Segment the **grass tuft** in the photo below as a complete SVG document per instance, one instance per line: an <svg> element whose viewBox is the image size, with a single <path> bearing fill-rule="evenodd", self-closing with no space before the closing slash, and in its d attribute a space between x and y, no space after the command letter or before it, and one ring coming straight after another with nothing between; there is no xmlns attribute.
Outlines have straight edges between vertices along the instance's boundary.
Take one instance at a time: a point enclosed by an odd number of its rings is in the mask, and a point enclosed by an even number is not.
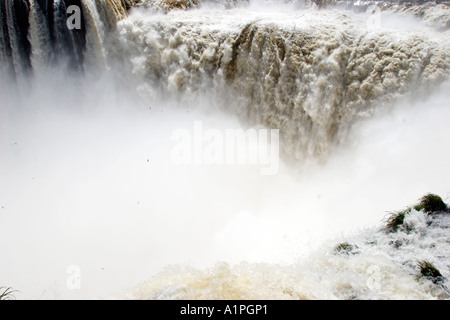
<svg viewBox="0 0 450 320"><path fill-rule="evenodd" d="M418 265L420 269L421 276L418 277L421 278L426 278L430 280L434 283L436 284L441 283L444 279L442 275L437 268L433 266L430 262L426 261L422 261L418 263Z"/></svg>
<svg viewBox="0 0 450 320"><path fill-rule="evenodd" d="M401 211L396 212L392 212L385 221L385 227L383 228L385 232L397 232L403 225L405 217L413 208L418 211L422 211L428 214L428 215L433 214L445 212L449 212L449 208L443 201L441 197L437 195L429 193L421 198L419 201L419 203L412 207L408 207ZM405 231L411 231L410 229Z"/></svg>
<svg viewBox="0 0 450 320"><path fill-rule="evenodd" d="M0 300L15 300L15 296L13 295L16 290L14 290L10 287L0 287Z"/></svg>
<svg viewBox="0 0 450 320"><path fill-rule="evenodd" d="M345 242L339 244L334 248L334 252L339 253L347 254L347 255L352 254L356 254L359 253L354 250L358 249L358 246L350 244L350 243Z"/></svg>
<svg viewBox="0 0 450 320"><path fill-rule="evenodd" d="M448 208L447 204L445 204L440 196L431 193L426 195L421 198L419 203L413 208L418 211L424 210L423 211L429 214L436 213L445 212L449 209Z"/></svg>
<svg viewBox="0 0 450 320"><path fill-rule="evenodd" d="M384 230L387 232L396 232L403 224L405 216L409 213L411 209L407 207L407 209L397 212L392 212L386 220Z"/></svg>

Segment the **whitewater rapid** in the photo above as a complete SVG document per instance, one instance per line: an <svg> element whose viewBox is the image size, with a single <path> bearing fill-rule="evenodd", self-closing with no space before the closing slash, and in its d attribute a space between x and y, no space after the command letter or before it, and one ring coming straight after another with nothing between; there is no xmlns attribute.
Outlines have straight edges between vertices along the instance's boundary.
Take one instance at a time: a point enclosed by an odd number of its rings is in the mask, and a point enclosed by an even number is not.
<svg viewBox="0 0 450 320"><path fill-rule="evenodd" d="M281 128L283 152L292 158L303 160L308 157L325 158L332 146L344 140L348 130L355 121L365 118L405 96L420 98L447 79L449 65L448 52L449 42L447 37L413 17L392 21L390 16L385 17L379 28L371 30L367 22L370 16L366 14L354 15L350 12L337 10L322 11L272 7L269 11L257 2L249 9L240 7L224 11L211 9L181 11L174 10L167 13L150 15L145 11L136 11L118 27L121 38L126 44L124 56L128 57L129 65L126 69L138 77L135 83L140 91L152 99L157 95L172 96L181 93L184 99L199 96L213 96L214 104L219 104L251 125L260 125L270 128Z"/></svg>
<svg viewBox="0 0 450 320"><path fill-rule="evenodd" d="M27 1L27 10L28 32L21 28L10 1L3 1L0 7L1 98L0 117L0 234L9 241L0 243L0 284L18 289L17 298L248 299L447 299L449 292L425 279L417 280L419 260L430 260L447 279L449 275L448 216L442 216L427 228L430 217L419 211L411 214L412 233L386 234L379 229L388 211L400 210L428 192L437 193L450 203L447 139L450 135L448 99L449 53L448 5L383 8L379 25L369 24L365 7L332 6L321 9L301 3L218 1L184 2L189 10L174 10L172 1L157 1L131 8L120 1L80 1L84 28L75 34L53 25L62 11L47 12L38 0ZM176 165L172 159L174 131L181 129L191 131L198 120L208 129L255 128L280 129L280 169L274 176L262 176L258 165ZM342 241L358 246L358 255L336 254L333 248ZM70 290L71 270L80 270L80 288Z"/></svg>

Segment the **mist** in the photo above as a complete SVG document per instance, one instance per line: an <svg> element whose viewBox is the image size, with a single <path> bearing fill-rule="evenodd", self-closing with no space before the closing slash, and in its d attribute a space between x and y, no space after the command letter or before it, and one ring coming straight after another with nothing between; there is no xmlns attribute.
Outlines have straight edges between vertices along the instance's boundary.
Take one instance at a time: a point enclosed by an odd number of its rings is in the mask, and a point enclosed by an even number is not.
<svg viewBox="0 0 450 320"><path fill-rule="evenodd" d="M191 130L196 120L219 130L246 127L235 117L222 111L205 113L193 105L157 102L150 104L139 99L134 91L121 85L110 73L97 81L79 81L76 76L48 77L41 75L41 81L32 82L26 94L11 94L7 85L2 86L4 100L0 109L0 196L0 232L5 240L0 246L1 265L0 282L18 289L17 297L36 299L106 298L118 295L170 265L179 264L205 268L219 261L234 263L245 261L290 264L316 249L323 241L379 224L389 210L401 209L428 191L448 197L448 165L450 158L444 139L450 135L450 128L446 122L450 114L446 104L448 93L438 93L423 101L405 102L355 126L344 144L335 148L326 163L280 163L280 172L271 176L261 175L259 165L177 165L170 160L174 144L170 137L176 129ZM71 266L78 266L81 272L81 289L71 291L67 284Z"/></svg>
<svg viewBox="0 0 450 320"><path fill-rule="evenodd" d="M365 292L369 267L385 269L389 277L400 275L406 289L398 296L429 295L429 287L423 288L399 266L405 263L371 256L370 250L381 250L383 258L391 253L392 247L372 248L359 256L359 269L356 273L351 262L336 261L323 247L380 228L388 212L404 209L426 193L436 193L449 203L450 153L447 140L450 135L450 120L446 32L437 30L445 15L425 19L391 12L383 14L379 30L367 31L367 14L335 9L320 10L293 4L284 8L258 0L228 11L216 3L192 11L173 11L165 15L140 8L127 13L121 2L83 1L85 29L72 49L58 51L67 31L50 29L52 19L33 2L28 36L13 27L1 29L6 50L0 58L7 62L0 71L0 187L0 286L13 287L17 299L95 299L122 298L147 279L160 279L162 286L144 287L141 297L154 297L160 290L172 299L172 289L192 278L172 266L203 270L220 283L230 270L221 265L237 266L238 274L269 278L275 283L293 276L297 289L327 297L347 292L340 285L360 276ZM197 124L224 134L227 130L280 129L280 157L275 174L261 174L267 163L203 164L174 162L174 132L194 133ZM285 297L286 289L276 286L272 292L258 282L257 294ZM185 287L210 298L210 282L201 287ZM254 287L238 287L235 297L242 292L253 298ZM325 282L318 286L311 274L315 268ZM12 11L6 12L2 26L16 19ZM61 32L59 40L49 37L55 32ZM192 276L203 280L202 270ZM364 297L378 297L376 290ZM426 221L417 214L410 219ZM381 243L389 236L377 235ZM81 59L66 57L77 53ZM164 2L156 4L166 11ZM429 239L439 240L443 233ZM21 51L30 49L29 56Z"/></svg>

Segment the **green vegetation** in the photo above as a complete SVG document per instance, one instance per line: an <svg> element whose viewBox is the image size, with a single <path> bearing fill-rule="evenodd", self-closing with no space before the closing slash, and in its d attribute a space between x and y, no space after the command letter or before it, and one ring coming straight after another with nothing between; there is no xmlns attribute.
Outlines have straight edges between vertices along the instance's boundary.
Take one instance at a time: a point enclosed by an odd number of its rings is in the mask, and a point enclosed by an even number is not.
<svg viewBox="0 0 450 320"><path fill-rule="evenodd" d="M419 203L412 207L409 207L401 211L391 213L385 222L384 230L387 232L394 232L398 231L403 224L406 215L411 212L412 208L418 211L422 211L430 215L439 213L448 212L449 207L445 204L440 196L431 193L422 197L419 201ZM406 229L407 232L411 230Z"/></svg>
<svg viewBox="0 0 450 320"><path fill-rule="evenodd" d="M312 2L316 4L318 8L323 8L332 4L334 4L335 0L312 0Z"/></svg>
<svg viewBox="0 0 450 320"><path fill-rule="evenodd" d="M428 213L429 214L444 212L448 210L448 206L445 204L440 196L433 194L428 194L421 198L419 203L413 208L418 211L424 210L423 211Z"/></svg>
<svg viewBox="0 0 450 320"><path fill-rule="evenodd" d="M0 300L14 300L15 298L16 297L12 294L16 291L9 287L0 287Z"/></svg>
<svg viewBox="0 0 450 320"><path fill-rule="evenodd" d="M335 252L337 253L341 253L349 255L350 254L357 254L357 252L355 250L359 248L355 245L350 244L350 243L345 242L337 245L334 249Z"/></svg>
<svg viewBox="0 0 450 320"><path fill-rule="evenodd" d="M434 283L437 284L443 281L443 277L439 270L434 267L430 262L426 261L422 261L418 263L418 265L420 269L421 276L418 277L421 278L426 278L430 280Z"/></svg>
<svg viewBox="0 0 450 320"><path fill-rule="evenodd" d="M384 230L387 232L396 232L399 228L399 227L403 225L404 219L407 213L412 209L408 208L404 210L399 212L395 212L391 213L389 217L387 218L386 223Z"/></svg>

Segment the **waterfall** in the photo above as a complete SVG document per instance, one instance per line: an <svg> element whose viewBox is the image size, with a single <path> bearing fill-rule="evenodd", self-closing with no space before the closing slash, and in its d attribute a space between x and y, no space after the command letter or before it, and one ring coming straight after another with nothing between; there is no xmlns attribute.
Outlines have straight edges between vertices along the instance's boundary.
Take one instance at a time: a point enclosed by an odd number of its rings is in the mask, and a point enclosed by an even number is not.
<svg viewBox="0 0 450 320"><path fill-rule="evenodd" d="M213 9L175 10L166 15L150 15L144 11L138 12L119 24L120 34L126 46L123 53L129 64L126 69L130 74L129 81L141 89L143 95L180 96L184 100L207 93L214 96L213 103L221 105L252 125L281 129L284 153L300 162L306 158L325 159L333 145L343 142L349 129L356 121L367 118L403 98L427 96L432 88L436 88L447 81L450 62L448 55L448 40L441 31L427 28L391 32L389 28L371 31L365 22L350 18L347 13L337 10L298 10L268 13L264 12L249 13L239 8L229 10ZM448 7L441 10L447 13Z"/></svg>
<svg viewBox="0 0 450 320"><path fill-rule="evenodd" d="M92 299L113 297L140 299L448 299L450 272L449 155L450 120L450 6L444 1L265 0L0 0L0 234L3 240L0 249L0 288L14 288L17 299ZM442 275L431 277L419 267L431 263ZM437 204L438 210L424 211Z"/></svg>
<svg viewBox="0 0 450 320"><path fill-rule="evenodd" d="M124 21L130 2L81 0L23 0L2 2L0 30L2 34L0 46L4 68L20 75L43 69L51 65L64 65L64 69L82 71L86 69L93 75L101 73L119 60L125 59L123 73L128 74L127 83L135 85L144 97L183 95L186 100L206 92L215 97L215 103L233 107L232 113L237 114L251 125L282 128L283 152L289 157L300 161L307 158L325 159L333 146L344 141L348 130L355 121L369 116L382 105L388 106L397 100L413 93L420 95L446 81L449 66L446 40L439 42L422 30L403 32L402 36L386 31L374 32L367 29L367 25L353 21L341 11L311 9L295 10L291 13L276 13L267 20L239 15L239 10L249 5L249 1L207 1L197 2L145 1L138 4L148 11L140 11ZM426 4L414 10L409 7L382 7L386 10L423 16L425 23L445 32L446 7L441 7L438 15L433 7ZM66 11L72 5L80 9L80 28L69 29L66 24L71 14ZM164 9L167 15L152 14L156 8ZM365 8L372 3L367 3L362 7L352 3L352 8ZM230 15L230 19L219 18L223 12ZM318 11L314 18L309 14L311 10ZM218 25L222 25L226 28L221 31Z"/></svg>
<svg viewBox="0 0 450 320"><path fill-rule="evenodd" d="M0 59L5 63L7 70L12 71L18 74L25 74L30 70L31 66L30 57L31 47L27 37L29 26L28 18L29 10L29 3L25 0L5 0L0 3L0 22L1 40L0 49L2 55Z"/></svg>
<svg viewBox="0 0 450 320"><path fill-rule="evenodd" d="M7 0L0 2L0 28L1 38L0 46L1 54L0 58L11 74L18 75L24 75L35 70L39 70L52 65L63 65L65 69L82 71L85 66L86 55L90 65L99 63L99 59L105 63L105 48L101 45L108 33L115 28L117 21L124 18L127 13L121 0L107 1L79 0L22 0L18 1ZM71 28L67 26L68 19L74 14L80 14L79 26ZM67 10L71 7L79 8L78 12L71 12Z"/></svg>

